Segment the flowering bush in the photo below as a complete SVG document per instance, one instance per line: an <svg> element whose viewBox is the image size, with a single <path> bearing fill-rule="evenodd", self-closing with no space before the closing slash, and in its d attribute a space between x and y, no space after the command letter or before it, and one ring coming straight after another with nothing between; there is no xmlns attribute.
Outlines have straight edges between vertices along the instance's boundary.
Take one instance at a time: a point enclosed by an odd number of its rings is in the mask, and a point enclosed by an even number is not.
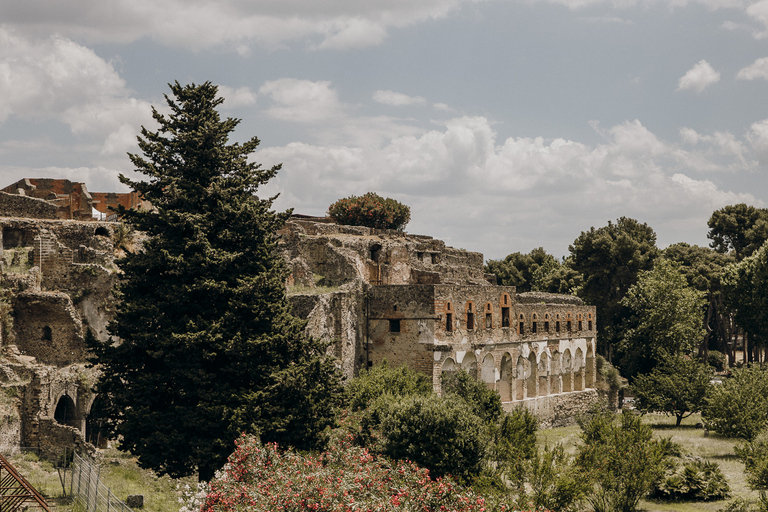
<svg viewBox="0 0 768 512"><path fill-rule="evenodd" d="M427 471L410 462L392 462L374 456L365 449L352 445L352 434L333 441L328 451L317 454L303 455L291 450L283 451L274 444L263 445L251 436L243 435L236 443L236 449L225 466L210 483L210 490L202 507L202 512L273 511L372 512L407 511L486 512L485 500L448 479L432 479Z"/></svg>
<svg viewBox="0 0 768 512"><path fill-rule="evenodd" d="M337 201L329 206L328 214L337 224L363 226L382 229L393 229L402 230L410 219L410 208L391 198L384 198L373 192L369 192L362 196L351 196Z"/></svg>

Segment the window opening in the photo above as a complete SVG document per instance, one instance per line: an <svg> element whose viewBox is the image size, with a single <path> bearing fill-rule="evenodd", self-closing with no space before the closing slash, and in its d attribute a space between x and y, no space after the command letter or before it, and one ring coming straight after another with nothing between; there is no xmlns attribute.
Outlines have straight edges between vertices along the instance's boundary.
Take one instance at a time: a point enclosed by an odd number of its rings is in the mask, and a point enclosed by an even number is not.
<svg viewBox="0 0 768 512"><path fill-rule="evenodd" d="M581 331L583 330L582 325L583 325L581 320L579 320L578 323L578 330Z"/></svg>
<svg viewBox="0 0 768 512"><path fill-rule="evenodd" d="M549 323L548 321L544 321L544 330L545 332L549 332Z"/></svg>
<svg viewBox="0 0 768 512"><path fill-rule="evenodd" d="M474 315L475 314L467 312L467 329L470 330L474 329Z"/></svg>
<svg viewBox="0 0 768 512"><path fill-rule="evenodd" d="M431 256L431 263L433 264L437 264L439 261L439 257L438 253L432 253Z"/></svg>
<svg viewBox="0 0 768 512"><path fill-rule="evenodd" d="M555 325L555 329L558 334L561 330L560 321L556 321Z"/></svg>
<svg viewBox="0 0 768 512"><path fill-rule="evenodd" d="M537 331L537 322L535 321L533 321L531 327L531 332L535 334Z"/></svg>
<svg viewBox="0 0 768 512"><path fill-rule="evenodd" d="M566 329L570 332L572 329L572 321L570 320L567 321Z"/></svg>
<svg viewBox="0 0 768 512"><path fill-rule="evenodd" d="M417 252L417 258L419 261L423 261L424 253L422 252Z"/></svg>
<svg viewBox="0 0 768 512"><path fill-rule="evenodd" d="M446 325L445 330L449 332L453 330L452 314L447 312L446 317Z"/></svg>
<svg viewBox="0 0 768 512"><path fill-rule="evenodd" d="M588 330L590 331L594 330L592 328L592 321L590 320L588 320Z"/></svg>
<svg viewBox="0 0 768 512"><path fill-rule="evenodd" d="M400 321L399 319L390 319L389 322L389 328L390 332L395 333L399 333L401 328Z"/></svg>
<svg viewBox="0 0 768 512"><path fill-rule="evenodd" d="M492 314L490 313L486 313L485 321L485 325L486 329L488 329L492 328Z"/></svg>
<svg viewBox="0 0 768 512"><path fill-rule="evenodd" d="M510 327L510 308L508 307L502 307L502 327ZM505 297L505 302L506 300L506 295Z"/></svg>
<svg viewBox="0 0 768 512"><path fill-rule="evenodd" d="M524 321L521 320L519 323L519 334L522 335L524 334Z"/></svg>
<svg viewBox="0 0 768 512"><path fill-rule="evenodd" d="M52 341L52 331L51 327L45 325L42 329L42 340L45 341Z"/></svg>

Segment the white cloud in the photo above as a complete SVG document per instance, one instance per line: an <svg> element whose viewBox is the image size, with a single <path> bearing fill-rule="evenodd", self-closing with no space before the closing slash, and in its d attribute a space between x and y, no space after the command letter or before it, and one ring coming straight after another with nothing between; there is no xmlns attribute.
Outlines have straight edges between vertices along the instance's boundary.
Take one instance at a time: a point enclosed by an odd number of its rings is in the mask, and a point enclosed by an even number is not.
<svg viewBox="0 0 768 512"><path fill-rule="evenodd" d="M379 103L394 106L426 105L426 100L424 97L416 96L416 97L388 90L377 90L373 96L373 100Z"/></svg>
<svg viewBox="0 0 768 512"><path fill-rule="evenodd" d="M752 80L758 78L768 80L768 57L764 57L756 60L750 65L738 71L736 78L743 80Z"/></svg>
<svg viewBox="0 0 768 512"><path fill-rule="evenodd" d="M331 83L327 81L320 81L316 82L289 78L284 78L267 82L260 88L259 93L268 97L276 104L266 111L271 117L282 120L306 123L314 123L331 119L338 118L344 114L344 108L339 101L336 91L331 88Z"/></svg>
<svg viewBox="0 0 768 512"><path fill-rule="evenodd" d="M678 90L693 90L698 93L702 92L704 89L720 80L720 73L714 70L710 64L706 60L702 59L689 70L679 80Z"/></svg>
<svg viewBox="0 0 768 512"><path fill-rule="evenodd" d="M257 94L248 87L233 88L225 85L219 85L218 88L219 96L224 98L223 108L230 109L241 107L251 106L256 104Z"/></svg>

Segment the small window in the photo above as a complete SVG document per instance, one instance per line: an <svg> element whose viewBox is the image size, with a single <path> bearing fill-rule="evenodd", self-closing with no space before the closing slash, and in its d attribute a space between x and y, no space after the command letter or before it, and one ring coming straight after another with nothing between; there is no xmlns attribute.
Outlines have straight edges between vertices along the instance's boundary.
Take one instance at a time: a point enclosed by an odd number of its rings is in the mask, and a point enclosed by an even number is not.
<svg viewBox="0 0 768 512"><path fill-rule="evenodd" d="M390 319L389 322L389 328L390 332L395 333L399 333L401 329L400 320L401 319Z"/></svg>
<svg viewBox="0 0 768 512"><path fill-rule="evenodd" d="M556 321L555 326L555 330L558 334L561 330L561 328L560 321Z"/></svg>
<svg viewBox="0 0 768 512"><path fill-rule="evenodd" d="M446 317L446 323L445 330L448 332L452 332L453 328L453 321L452 314L447 312Z"/></svg>
<svg viewBox="0 0 768 512"><path fill-rule="evenodd" d="M52 331L51 327L45 325L42 329L42 340L45 341L52 341Z"/></svg>
<svg viewBox="0 0 768 512"><path fill-rule="evenodd" d="M537 334L537 322L535 321L533 321L531 325L531 332L535 334L536 332Z"/></svg>
<svg viewBox="0 0 768 512"><path fill-rule="evenodd" d="M588 320L588 330L590 331L594 330L592 328L592 321L590 320Z"/></svg>
<svg viewBox="0 0 768 512"><path fill-rule="evenodd" d="M579 320L578 323L578 330L581 331L583 330L583 324L581 320Z"/></svg>
<svg viewBox="0 0 768 512"><path fill-rule="evenodd" d="M490 313L486 313L485 320L485 325L486 329L491 329L492 327L492 314Z"/></svg>
<svg viewBox="0 0 768 512"><path fill-rule="evenodd" d="M523 321L521 320L519 323L519 334L522 335L524 334L525 329L524 325L525 325Z"/></svg>
<svg viewBox="0 0 768 512"><path fill-rule="evenodd" d="M439 261L439 257L438 253L431 253L431 263L433 264L437 264Z"/></svg>
<svg viewBox="0 0 768 512"><path fill-rule="evenodd" d="M508 307L503 307L501 308L502 320L502 327L510 327L510 308ZM506 300L506 295L505 298Z"/></svg>
<svg viewBox="0 0 768 512"><path fill-rule="evenodd" d="M398 308L398 306L397 305L393 305L393 311L395 311L396 312Z"/></svg>
<svg viewBox="0 0 768 512"><path fill-rule="evenodd" d="M572 329L572 321L570 320L568 320L566 324L566 328L569 333Z"/></svg>
<svg viewBox="0 0 768 512"><path fill-rule="evenodd" d="M422 252L417 252L417 258L419 261L423 261L424 255L424 253Z"/></svg>
<svg viewBox="0 0 768 512"><path fill-rule="evenodd" d="M367 364L367 365L370 369L373 365L373 361L368 361Z"/></svg>
<svg viewBox="0 0 768 512"><path fill-rule="evenodd" d="M467 329L470 330L474 329L474 314L468 312L467 315Z"/></svg>
<svg viewBox="0 0 768 512"><path fill-rule="evenodd" d="M544 332L549 332L549 323L548 321L544 321Z"/></svg>

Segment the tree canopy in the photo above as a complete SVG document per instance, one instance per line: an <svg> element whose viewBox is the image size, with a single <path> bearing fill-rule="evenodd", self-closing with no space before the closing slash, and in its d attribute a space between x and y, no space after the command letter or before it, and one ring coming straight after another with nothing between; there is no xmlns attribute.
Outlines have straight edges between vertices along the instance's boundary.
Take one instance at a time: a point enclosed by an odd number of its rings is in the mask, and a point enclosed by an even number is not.
<svg viewBox="0 0 768 512"><path fill-rule="evenodd" d="M147 180L120 179L152 203L154 210L119 210L126 220L147 236L142 249L131 252L117 262L123 274L115 292L121 304L109 329L114 339L92 347L103 374L97 389L106 399L115 432L121 436L121 446L137 455L141 465L177 477L195 472L206 481L221 467L241 432L257 433L264 440L307 449L320 444L320 432L332 422L332 405L341 392L340 381L332 361L325 357L325 346L303 335L304 323L291 315L284 284L285 266L277 247L277 231L291 214L271 211L273 198L259 199L254 193L280 170L280 165L265 169L247 159L260 143L256 136L241 144L228 141L239 120L220 118L217 108L223 101L212 83L182 86L176 81L166 99L170 113L166 116L153 109L157 132L143 127L138 140L142 155L129 155L137 171Z"/></svg>
<svg viewBox="0 0 768 512"><path fill-rule="evenodd" d="M410 220L410 208L396 200L391 198L384 198L373 192L369 192L361 196L352 196L338 200L329 206L328 213L329 217L337 223L343 225L364 226L373 228L403 230Z"/></svg>
<svg viewBox="0 0 768 512"><path fill-rule="evenodd" d="M768 238L768 210L740 203L735 205L730 205L713 212L708 222L709 231L708 236L712 241L711 246L720 253L732 252L738 261L756 251Z"/></svg>
<svg viewBox="0 0 768 512"><path fill-rule="evenodd" d="M544 291L560 293L570 293L571 289L579 282L573 271L543 249L539 247L526 254L519 252L510 253L504 260L490 260L486 262L485 271L496 275L498 284L504 286L515 286L518 293L533 291Z"/></svg>

